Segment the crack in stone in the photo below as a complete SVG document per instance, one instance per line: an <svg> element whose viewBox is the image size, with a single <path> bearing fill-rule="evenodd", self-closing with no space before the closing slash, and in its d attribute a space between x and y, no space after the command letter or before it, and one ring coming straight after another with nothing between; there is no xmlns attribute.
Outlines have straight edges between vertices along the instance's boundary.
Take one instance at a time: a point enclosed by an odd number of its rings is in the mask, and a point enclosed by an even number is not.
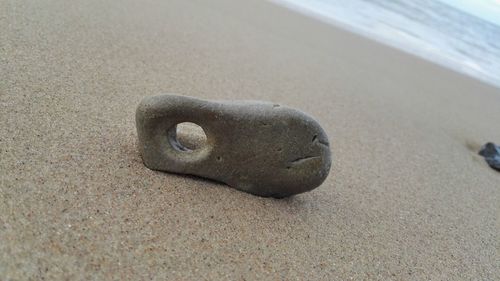
<svg viewBox="0 0 500 281"><path fill-rule="evenodd" d="M312 139L312 143L316 143L316 142L320 144L321 145L328 147L329 147L329 143L324 141L322 141L318 139L318 135L314 135Z"/></svg>
<svg viewBox="0 0 500 281"><path fill-rule="evenodd" d="M293 166L298 165L304 162L315 159L320 158L322 157L320 156L308 156L304 157L301 157L294 160L290 162L290 166Z"/></svg>

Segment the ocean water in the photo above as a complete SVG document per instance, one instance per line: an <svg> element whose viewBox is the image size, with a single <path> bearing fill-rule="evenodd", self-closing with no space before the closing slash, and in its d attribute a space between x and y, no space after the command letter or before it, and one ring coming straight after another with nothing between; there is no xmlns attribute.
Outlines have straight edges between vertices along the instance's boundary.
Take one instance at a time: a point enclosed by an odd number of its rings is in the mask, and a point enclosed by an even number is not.
<svg viewBox="0 0 500 281"><path fill-rule="evenodd" d="M324 21L356 32L381 42L414 54L442 65L500 87L500 26L448 5L438 0L288 0L272 0L272 1L302 13L319 18Z"/></svg>

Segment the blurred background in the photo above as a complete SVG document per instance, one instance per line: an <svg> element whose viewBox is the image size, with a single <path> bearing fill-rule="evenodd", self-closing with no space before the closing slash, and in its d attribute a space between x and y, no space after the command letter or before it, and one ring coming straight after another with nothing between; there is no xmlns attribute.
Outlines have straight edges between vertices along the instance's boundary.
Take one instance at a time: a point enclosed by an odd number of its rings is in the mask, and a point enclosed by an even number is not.
<svg viewBox="0 0 500 281"><path fill-rule="evenodd" d="M383 0L274 0L274 2L282 4L300 12L314 16L334 25L338 25L395 47L399 48L458 71L472 76L500 87L500 0L395 0L391 1Z"/></svg>

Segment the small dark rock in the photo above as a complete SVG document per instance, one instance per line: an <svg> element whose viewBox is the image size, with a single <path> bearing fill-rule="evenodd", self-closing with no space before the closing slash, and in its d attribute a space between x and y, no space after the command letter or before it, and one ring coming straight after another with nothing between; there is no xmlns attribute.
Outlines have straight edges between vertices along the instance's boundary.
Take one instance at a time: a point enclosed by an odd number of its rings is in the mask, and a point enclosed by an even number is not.
<svg viewBox="0 0 500 281"><path fill-rule="evenodd" d="M490 167L498 171L500 171L500 146L496 145L493 143L489 142L482 146L481 150L479 151L479 155L483 156Z"/></svg>

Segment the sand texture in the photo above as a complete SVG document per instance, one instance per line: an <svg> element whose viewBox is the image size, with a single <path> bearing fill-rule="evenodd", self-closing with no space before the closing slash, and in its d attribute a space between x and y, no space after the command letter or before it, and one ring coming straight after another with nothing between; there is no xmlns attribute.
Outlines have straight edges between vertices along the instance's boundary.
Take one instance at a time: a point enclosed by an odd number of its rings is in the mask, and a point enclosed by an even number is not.
<svg viewBox="0 0 500 281"><path fill-rule="evenodd" d="M0 280L450 280L500 280L499 256L500 173L490 169L477 152L485 141L500 142L500 90L493 87L266 2L222 0L202 1L0 1ZM208 99L237 99L268 100L301 109L318 119L330 138L333 160L331 173L321 188L283 201L256 197L223 185L194 178L152 171L144 166L138 153L134 110L143 97L160 93L177 93Z"/></svg>

